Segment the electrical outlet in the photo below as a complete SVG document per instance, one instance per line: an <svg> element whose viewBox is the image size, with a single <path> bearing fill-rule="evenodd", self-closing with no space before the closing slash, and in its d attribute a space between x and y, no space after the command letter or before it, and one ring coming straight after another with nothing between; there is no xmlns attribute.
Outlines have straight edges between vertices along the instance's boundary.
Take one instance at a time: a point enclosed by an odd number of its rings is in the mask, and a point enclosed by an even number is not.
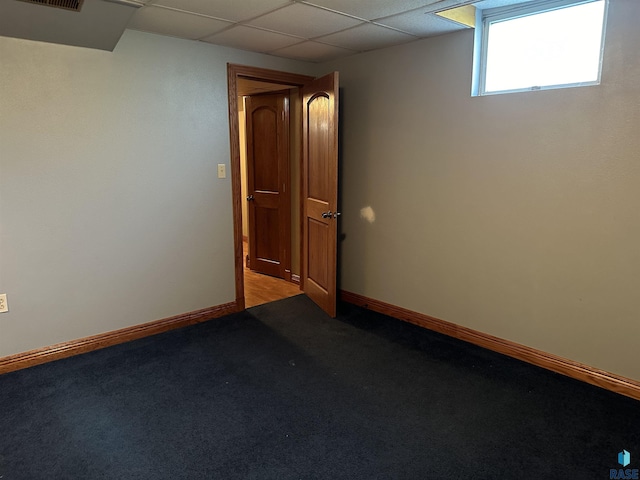
<svg viewBox="0 0 640 480"><path fill-rule="evenodd" d="M224 164L218 164L218 178L226 178L226 165Z"/></svg>
<svg viewBox="0 0 640 480"><path fill-rule="evenodd" d="M0 313L8 312L7 294L0 294Z"/></svg>

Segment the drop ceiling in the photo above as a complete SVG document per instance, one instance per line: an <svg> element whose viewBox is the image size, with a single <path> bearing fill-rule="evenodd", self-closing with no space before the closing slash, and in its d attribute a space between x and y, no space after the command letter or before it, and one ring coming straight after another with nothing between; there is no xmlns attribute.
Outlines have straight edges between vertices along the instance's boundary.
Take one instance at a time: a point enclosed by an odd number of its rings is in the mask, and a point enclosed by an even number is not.
<svg viewBox="0 0 640 480"><path fill-rule="evenodd" d="M315 62L323 62L365 51L408 42L429 36L462 30L469 27L437 16L434 12L471 2L467 0L217 0L141 0L144 4L132 18L127 28L191 39L284 57Z"/></svg>
<svg viewBox="0 0 640 480"><path fill-rule="evenodd" d="M467 4L473 4L475 0L86 0L81 13L70 12L16 0L0 0L0 35L71 44L112 50L125 28L198 41L311 62L323 62L367 51L409 42L422 38L468 29L466 25L437 16L437 12ZM488 7L521 2L523 0L476 0L474 4ZM97 23L91 12L107 10L117 12L114 18L101 14Z"/></svg>

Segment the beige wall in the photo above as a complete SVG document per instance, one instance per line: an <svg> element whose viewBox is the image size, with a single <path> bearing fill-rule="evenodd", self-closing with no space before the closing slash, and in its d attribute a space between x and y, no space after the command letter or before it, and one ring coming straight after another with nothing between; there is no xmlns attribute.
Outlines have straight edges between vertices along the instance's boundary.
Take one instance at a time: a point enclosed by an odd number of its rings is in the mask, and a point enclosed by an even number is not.
<svg viewBox="0 0 640 480"><path fill-rule="evenodd" d="M470 93L473 32L461 32L349 58L325 67L339 70L343 89L342 227L346 237L342 243L341 284L345 289L640 380L640 363L637 358L640 335L640 132L640 1L612 0L610 6L601 86L471 98ZM359 215L364 207L372 207L376 221L370 223Z"/></svg>
<svg viewBox="0 0 640 480"><path fill-rule="evenodd" d="M231 192L231 177L217 179L216 164L230 164L226 64L232 62L308 74L314 65L183 40L127 30L113 53L0 37L0 292L8 294L10 313L0 314L0 357L27 350L229 302L235 300Z"/></svg>

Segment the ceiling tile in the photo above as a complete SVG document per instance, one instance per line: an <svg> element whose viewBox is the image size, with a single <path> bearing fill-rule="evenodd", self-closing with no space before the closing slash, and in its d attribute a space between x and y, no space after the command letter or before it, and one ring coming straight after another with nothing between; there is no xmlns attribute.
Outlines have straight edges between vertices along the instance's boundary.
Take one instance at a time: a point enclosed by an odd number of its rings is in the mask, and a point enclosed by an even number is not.
<svg viewBox="0 0 640 480"><path fill-rule="evenodd" d="M315 62L323 62L332 60L354 54L355 51L311 41L307 41L299 44L284 48L271 52L274 55L290 58Z"/></svg>
<svg viewBox="0 0 640 480"><path fill-rule="evenodd" d="M362 22L356 19L307 5L297 3L295 4L253 20L249 24L280 32L307 38L311 38L339 31L357 25Z"/></svg>
<svg viewBox="0 0 640 480"><path fill-rule="evenodd" d="M128 28L166 35L190 39L197 39L214 34L233 24L232 23L201 16L186 13L160 7L151 6L147 6L138 10L133 16L128 26Z"/></svg>
<svg viewBox="0 0 640 480"><path fill-rule="evenodd" d="M367 20L371 20L396 14L421 7L441 1L442 0L351 0L347 1L343 0L309 0L304 3L313 4L359 17Z"/></svg>
<svg viewBox="0 0 640 480"><path fill-rule="evenodd" d="M182 10L234 21L240 21L247 20L266 13L288 4L294 3L293 0L214 0L156 0L153 4L171 7Z"/></svg>
<svg viewBox="0 0 640 480"><path fill-rule="evenodd" d="M433 36L460 30L467 29L464 25L442 18L432 14L426 14L420 9L398 15L389 17L376 21L377 24L387 25L421 37Z"/></svg>
<svg viewBox="0 0 640 480"><path fill-rule="evenodd" d="M408 42L416 39L416 37L393 30L372 24L364 24L354 28L329 35L318 39L318 40L353 50L364 51Z"/></svg>
<svg viewBox="0 0 640 480"><path fill-rule="evenodd" d="M215 44L228 46L241 49L260 52L264 52L274 50L295 44L300 43L303 39L263 30L246 26L238 25L217 34L202 39L203 41Z"/></svg>

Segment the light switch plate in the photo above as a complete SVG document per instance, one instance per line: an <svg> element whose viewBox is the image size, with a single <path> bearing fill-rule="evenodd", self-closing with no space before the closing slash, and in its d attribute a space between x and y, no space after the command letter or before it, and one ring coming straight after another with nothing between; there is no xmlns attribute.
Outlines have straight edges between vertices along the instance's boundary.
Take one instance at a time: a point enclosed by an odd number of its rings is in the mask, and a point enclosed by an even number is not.
<svg viewBox="0 0 640 480"><path fill-rule="evenodd" d="M226 165L224 164L218 164L218 178L226 178Z"/></svg>

